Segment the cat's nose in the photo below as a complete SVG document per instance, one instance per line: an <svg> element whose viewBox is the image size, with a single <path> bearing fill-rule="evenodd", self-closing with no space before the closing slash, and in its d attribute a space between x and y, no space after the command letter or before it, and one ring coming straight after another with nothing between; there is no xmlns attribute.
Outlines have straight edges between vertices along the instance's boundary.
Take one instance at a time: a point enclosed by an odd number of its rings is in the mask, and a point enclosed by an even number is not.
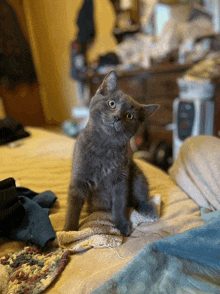
<svg viewBox="0 0 220 294"><path fill-rule="evenodd" d="M116 115L114 115L114 121L116 122L120 120L120 116Z"/></svg>

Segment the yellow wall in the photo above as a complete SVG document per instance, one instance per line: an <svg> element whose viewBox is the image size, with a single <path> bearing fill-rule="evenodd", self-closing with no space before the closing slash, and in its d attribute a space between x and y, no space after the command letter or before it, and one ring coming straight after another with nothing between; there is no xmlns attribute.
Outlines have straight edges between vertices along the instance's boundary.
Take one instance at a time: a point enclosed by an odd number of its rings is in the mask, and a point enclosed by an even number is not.
<svg viewBox="0 0 220 294"><path fill-rule="evenodd" d="M28 30L30 42L41 88L41 96L47 120L51 122L61 122L66 119L71 117L71 108L75 106L74 83L70 76L70 60L69 43L73 40L77 33L77 27L75 24L79 10L83 2L82 0L39 0L35 1L31 0L24 0L23 3ZM110 0L94 0L96 35L95 41L88 55L90 61L95 59L101 54L114 50L116 45L116 41L111 32L114 25L114 11Z"/></svg>
<svg viewBox="0 0 220 294"><path fill-rule="evenodd" d="M115 25L115 21L116 19L114 9L110 0L94 0L94 20L95 24L96 36L93 45L90 49L88 53L88 60L91 61L95 60L100 55L106 54L106 53L114 51L115 48L117 44L117 42L115 38L112 33Z"/></svg>

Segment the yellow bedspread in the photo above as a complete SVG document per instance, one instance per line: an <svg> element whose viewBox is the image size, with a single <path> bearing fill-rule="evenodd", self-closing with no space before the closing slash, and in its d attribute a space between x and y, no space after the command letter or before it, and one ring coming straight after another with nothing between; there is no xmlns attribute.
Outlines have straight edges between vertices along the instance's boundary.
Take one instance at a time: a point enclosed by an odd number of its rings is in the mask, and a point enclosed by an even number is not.
<svg viewBox="0 0 220 294"><path fill-rule="evenodd" d="M119 247L107 248L94 248L76 253L72 253L70 261L61 275L59 279L48 288L44 293L89 293L117 272L137 253L146 245L151 242L169 235L178 233L203 224L198 205L185 194L171 179L168 174L151 165L140 160L135 160L142 169L148 178L150 189L150 196L152 197L158 193L161 197L162 201L161 205L160 218L156 223L142 223L135 228L132 234L127 238L123 238L123 243ZM32 136L23 140L23 145L16 148L10 148L7 146L0 146L0 180L10 177L14 177L17 182L21 185L39 193L48 190L53 191L58 198L54 205L50 211L50 218L53 226L56 232L62 231L64 224L68 187L70 178L72 159L72 153L74 146L74 140L66 136L57 134L36 128L26 128ZM25 242L20 242L0 240L0 256L19 250L25 246Z"/></svg>

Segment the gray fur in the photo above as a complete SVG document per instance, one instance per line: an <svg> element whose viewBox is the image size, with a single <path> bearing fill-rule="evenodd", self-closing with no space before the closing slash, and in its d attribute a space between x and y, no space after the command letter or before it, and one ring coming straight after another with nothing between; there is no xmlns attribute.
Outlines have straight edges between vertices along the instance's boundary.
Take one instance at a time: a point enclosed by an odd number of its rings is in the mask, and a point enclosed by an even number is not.
<svg viewBox="0 0 220 294"><path fill-rule="evenodd" d="M146 179L142 172L128 154L128 144L130 139L137 131L141 123L155 111L156 111L159 105L141 105L125 94L118 87L116 71L111 71L105 78L102 84L97 91L96 95L92 99L90 105L90 113L89 120L86 126L79 135L76 141L73 157L73 163L71 180L69 190L66 219L64 230L69 231L78 229L80 212L85 201L88 201L93 210L104 210L111 211L113 222L123 235L128 236L131 232L131 223L127 215L127 207L132 206L141 213L156 219L157 215L155 208L148 202L148 184Z"/></svg>

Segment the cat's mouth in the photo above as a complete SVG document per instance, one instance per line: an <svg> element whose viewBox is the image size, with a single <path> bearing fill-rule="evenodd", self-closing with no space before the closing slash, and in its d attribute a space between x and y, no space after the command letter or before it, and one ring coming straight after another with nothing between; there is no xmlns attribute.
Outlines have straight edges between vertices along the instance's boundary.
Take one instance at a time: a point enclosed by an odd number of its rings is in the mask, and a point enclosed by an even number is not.
<svg viewBox="0 0 220 294"><path fill-rule="evenodd" d="M114 121L116 122L108 122L107 125L108 125L112 128L116 130L118 132L123 130L122 126L120 122Z"/></svg>
<svg viewBox="0 0 220 294"><path fill-rule="evenodd" d="M120 121L114 121L109 122L105 121L102 126L103 130L110 136L115 139L120 137L120 141L128 141L132 136L128 130L124 127Z"/></svg>
<svg viewBox="0 0 220 294"><path fill-rule="evenodd" d="M105 121L103 125L103 128L107 133L112 134L116 133L117 131L117 133L123 131L123 129L121 125L122 124L120 124L117 122L113 122Z"/></svg>
<svg viewBox="0 0 220 294"><path fill-rule="evenodd" d="M121 120L112 120L108 118L103 115L102 118L103 126L105 130L106 132L107 130L107 133L113 134L117 132L117 133L122 132L126 131L125 130Z"/></svg>

